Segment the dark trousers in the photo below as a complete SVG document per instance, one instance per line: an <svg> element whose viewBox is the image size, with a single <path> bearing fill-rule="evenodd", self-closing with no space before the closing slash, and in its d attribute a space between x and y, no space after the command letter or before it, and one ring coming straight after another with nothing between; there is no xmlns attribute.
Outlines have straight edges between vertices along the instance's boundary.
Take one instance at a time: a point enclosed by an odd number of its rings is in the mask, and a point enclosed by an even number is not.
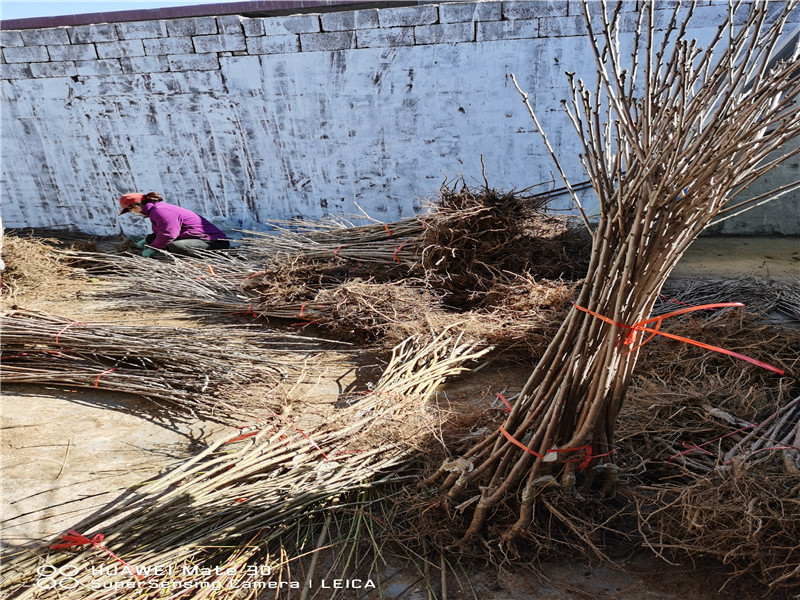
<svg viewBox="0 0 800 600"><path fill-rule="evenodd" d="M200 255L197 251L228 249L231 243L227 240L208 241L197 239L180 239L174 241L167 246L166 250L170 252L186 256L196 257ZM156 235L152 233L146 236L145 240L148 245L155 239Z"/></svg>

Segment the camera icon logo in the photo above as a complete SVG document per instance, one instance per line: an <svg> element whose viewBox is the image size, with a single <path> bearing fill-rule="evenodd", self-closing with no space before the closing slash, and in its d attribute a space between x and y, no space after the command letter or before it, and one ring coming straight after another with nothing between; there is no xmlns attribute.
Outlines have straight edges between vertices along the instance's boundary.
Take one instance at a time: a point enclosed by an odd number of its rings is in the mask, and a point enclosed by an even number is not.
<svg viewBox="0 0 800 600"><path fill-rule="evenodd" d="M71 565L66 565L59 567L48 564L44 564L37 567L36 572L38 577L35 583L36 587L44 590L57 589L65 590L74 589L80 585L75 576L80 572L79 566Z"/></svg>

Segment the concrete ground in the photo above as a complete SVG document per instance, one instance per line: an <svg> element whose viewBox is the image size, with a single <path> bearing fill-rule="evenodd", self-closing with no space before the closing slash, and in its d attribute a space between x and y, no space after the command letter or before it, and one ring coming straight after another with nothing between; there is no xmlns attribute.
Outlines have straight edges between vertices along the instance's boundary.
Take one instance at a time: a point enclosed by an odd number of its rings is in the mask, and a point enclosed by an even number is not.
<svg viewBox="0 0 800 600"><path fill-rule="evenodd" d="M12 547L50 538L63 532L126 489L156 475L163 470L191 455L192 451L205 445L205 441L219 425L192 421L178 417L170 421L149 417L154 408L149 401L129 394L83 389L47 388L32 385L12 384L3 387L2 432L2 479L3 483L2 540L4 546Z"/></svg>
<svg viewBox="0 0 800 600"><path fill-rule="evenodd" d="M790 280L800 278L800 237L747 237L741 236L722 237L710 236L697 238L684 255L672 273L672 277L698 277L703 278L716 277L731 278L746 277Z"/></svg>

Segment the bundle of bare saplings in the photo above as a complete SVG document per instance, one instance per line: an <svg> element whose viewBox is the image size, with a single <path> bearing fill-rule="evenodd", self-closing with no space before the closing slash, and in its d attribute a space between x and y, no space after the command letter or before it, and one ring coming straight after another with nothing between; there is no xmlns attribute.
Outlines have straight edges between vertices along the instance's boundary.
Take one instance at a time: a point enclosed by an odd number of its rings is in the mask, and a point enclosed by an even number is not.
<svg viewBox="0 0 800 600"><path fill-rule="evenodd" d="M272 386L296 373L297 358L319 353L319 341L287 333L265 331L241 326L174 327L83 322L29 310L12 310L0 316L0 325L3 331L0 373L3 383L35 383L74 388L90 388L137 394L152 400L155 404L145 409L151 413L156 407L168 416L177 407L181 413L227 423L257 416L264 406L246 404L239 389L257 383Z"/></svg>

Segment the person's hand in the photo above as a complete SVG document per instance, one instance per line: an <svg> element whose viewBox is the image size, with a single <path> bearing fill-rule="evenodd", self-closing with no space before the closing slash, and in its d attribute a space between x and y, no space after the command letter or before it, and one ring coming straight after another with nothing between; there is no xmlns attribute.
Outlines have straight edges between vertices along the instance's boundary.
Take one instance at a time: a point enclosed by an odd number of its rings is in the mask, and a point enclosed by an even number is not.
<svg viewBox="0 0 800 600"><path fill-rule="evenodd" d="M143 239L138 242L137 241L136 247L140 249L144 248L146 245L146 239Z"/></svg>
<svg viewBox="0 0 800 600"><path fill-rule="evenodd" d="M156 254L156 250L155 250L151 248L145 248L142 253L142 256L146 258L152 257Z"/></svg>

